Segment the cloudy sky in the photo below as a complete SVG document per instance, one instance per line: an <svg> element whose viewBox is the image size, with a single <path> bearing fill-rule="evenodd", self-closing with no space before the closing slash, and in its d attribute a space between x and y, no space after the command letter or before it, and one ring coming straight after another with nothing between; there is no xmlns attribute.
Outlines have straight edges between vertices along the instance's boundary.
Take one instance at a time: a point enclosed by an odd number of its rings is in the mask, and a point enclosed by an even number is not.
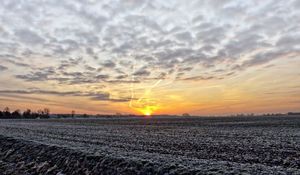
<svg viewBox="0 0 300 175"><path fill-rule="evenodd" d="M188 1L180 0L72 0L68 1L56 0L0 0L0 108L8 106L12 109L35 109L47 107L54 113L69 113L72 109L79 113L131 113L178 114L187 113L203 115L211 115L237 113L246 113L283 112L300 110L300 0L192 0Z"/></svg>

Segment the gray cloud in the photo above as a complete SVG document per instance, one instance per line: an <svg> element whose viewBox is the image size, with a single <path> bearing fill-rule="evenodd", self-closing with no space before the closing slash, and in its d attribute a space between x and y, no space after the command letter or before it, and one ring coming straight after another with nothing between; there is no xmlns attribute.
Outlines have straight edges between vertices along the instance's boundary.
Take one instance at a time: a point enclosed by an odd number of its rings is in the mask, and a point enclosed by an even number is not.
<svg viewBox="0 0 300 175"><path fill-rule="evenodd" d="M183 68L179 68L178 71L181 72L186 72L187 70L187 72L192 70L194 68L190 67L181 67Z"/></svg>
<svg viewBox="0 0 300 175"><path fill-rule="evenodd" d="M3 71L7 70L8 68L5 66L0 65L0 72Z"/></svg>
<svg viewBox="0 0 300 175"><path fill-rule="evenodd" d="M181 40L185 42L191 42L193 38L190 33L191 32L181 32L183 33L179 33L175 34L175 37L179 40Z"/></svg>
<svg viewBox="0 0 300 175"><path fill-rule="evenodd" d="M298 0L294 0L293 7L297 9L300 7L300 1Z"/></svg>
<svg viewBox="0 0 300 175"><path fill-rule="evenodd" d="M110 94L106 92L88 92L72 91L68 91L64 92L58 91L38 90L0 90L0 96L10 96L18 98L20 98L23 96L14 96L15 94L24 95L34 94L47 95L64 96L83 97L87 97L95 101L102 101L121 102L126 102L130 100L129 98L122 98L118 99L110 98ZM42 101L44 99L40 98L31 98L34 100L38 100ZM26 98L30 100L30 98L27 98L26 96ZM11 94L13 95L8 95Z"/></svg>
<svg viewBox="0 0 300 175"><path fill-rule="evenodd" d="M137 83L141 83L141 81L139 80L120 80L116 79L118 80L110 80L106 81L107 83L118 84L128 84Z"/></svg>
<svg viewBox="0 0 300 175"><path fill-rule="evenodd" d="M0 90L0 93L3 94L39 94L52 95L67 96L71 95L69 96L77 96L81 95L81 92L77 91L67 92L49 91L43 90Z"/></svg>
<svg viewBox="0 0 300 175"><path fill-rule="evenodd" d="M292 35L284 36L279 39L276 44L276 46L281 47L283 47L285 49L289 49L294 48L298 46L299 49L300 43L300 34L296 35L298 34L294 34Z"/></svg>
<svg viewBox="0 0 300 175"><path fill-rule="evenodd" d="M19 29L15 31L15 35L20 39L20 41L24 42L26 44L42 44L46 41L36 33L34 31L26 29Z"/></svg>
<svg viewBox="0 0 300 175"><path fill-rule="evenodd" d="M296 57L300 55L300 51L292 51L284 50L286 51L278 50L274 51L270 50L272 51L268 51L256 54L252 57L241 64L233 65L230 70L234 71L233 72L229 72L226 74L224 75L229 76L235 74L235 71L242 71L255 66L260 66L265 65L270 62L277 59L283 59L281 58L287 59L291 57ZM269 68L275 66L273 65L268 65L263 68Z"/></svg>
<svg viewBox="0 0 300 175"><path fill-rule="evenodd" d="M58 69L63 70L68 69L66 68L74 67L80 64L84 63L83 58L80 57L78 58L73 59L71 58L67 60L63 60L61 61L59 67L58 65Z"/></svg>
<svg viewBox="0 0 300 175"><path fill-rule="evenodd" d="M61 84L73 84L98 83L102 81L102 82L109 78L111 76L104 74L99 74L99 69L98 69L91 67L87 68L87 65L82 65L83 69L87 69L87 71L68 71L69 68L72 68L77 66L80 65L81 59L71 59L62 63L56 67L47 67L35 70L30 73L23 75L16 75L16 78L24 80L30 82L40 82L55 81Z"/></svg>
<svg viewBox="0 0 300 175"><path fill-rule="evenodd" d="M32 66L26 63L20 62L14 60L8 59L5 60L5 61L14 65L24 67L29 67L29 68Z"/></svg>
<svg viewBox="0 0 300 175"><path fill-rule="evenodd" d="M133 75L138 76L148 76L152 73L144 69L139 69L141 70L137 70L137 71L133 73Z"/></svg>
<svg viewBox="0 0 300 175"><path fill-rule="evenodd" d="M113 61L109 60L108 60L106 61L102 64L102 65L107 68L112 68L116 67L116 65Z"/></svg>
<svg viewBox="0 0 300 175"><path fill-rule="evenodd" d="M128 75L120 75L115 78L120 80L121 79L123 79L128 78Z"/></svg>
<svg viewBox="0 0 300 175"><path fill-rule="evenodd" d="M214 79L221 79L223 78L219 78L212 76L191 76L193 77L182 78L177 80L190 81L202 81Z"/></svg>
<svg viewBox="0 0 300 175"><path fill-rule="evenodd" d="M72 1L2 0L0 8L0 44L1 48L0 59L5 59L5 67L12 70L10 66L16 66L20 67L14 74L16 78L30 82L40 81L61 84L109 83L113 84L138 83L160 77L151 72L168 72L168 76L164 75L163 78L176 77L177 74L183 80L204 80L208 77L193 77L191 72L204 68L208 75L219 77L219 72L214 71L220 66L223 70L222 75L233 75L238 71L243 71L251 67L264 65L289 54L299 52L299 21L300 13L297 9L299 2L290 0L284 2L273 0L268 1L206 0L191 0L188 5L182 1L174 1L167 3L160 1L114 1L110 2L102 1ZM129 79L132 75L145 78L136 80ZM46 68L42 63L47 63L52 66Z"/></svg>
<svg viewBox="0 0 300 175"><path fill-rule="evenodd" d="M96 69L96 68L86 65L85 64L85 69L89 71L95 71Z"/></svg>

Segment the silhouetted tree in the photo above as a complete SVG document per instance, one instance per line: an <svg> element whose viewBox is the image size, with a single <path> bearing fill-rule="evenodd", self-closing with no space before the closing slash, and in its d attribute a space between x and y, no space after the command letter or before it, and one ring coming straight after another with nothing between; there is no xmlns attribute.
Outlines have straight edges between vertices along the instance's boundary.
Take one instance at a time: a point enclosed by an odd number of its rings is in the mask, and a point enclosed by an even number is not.
<svg viewBox="0 0 300 175"><path fill-rule="evenodd" d="M44 117L48 118L50 113L50 109L46 108L44 108Z"/></svg>
<svg viewBox="0 0 300 175"><path fill-rule="evenodd" d="M74 118L75 114L75 111L73 109L71 113L72 118Z"/></svg>
<svg viewBox="0 0 300 175"><path fill-rule="evenodd" d="M5 107L4 110L4 112L10 112L10 109L7 107Z"/></svg>
<svg viewBox="0 0 300 175"><path fill-rule="evenodd" d="M32 110L28 109L27 110L23 112L23 117L26 118L31 118L31 111Z"/></svg>
<svg viewBox="0 0 300 175"><path fill-rule="evenodd" d="M44 116L44 111L40 109L40 110L37 111L37 114L42 116L43 114Z"/></svg>
<svg viewBox="0 0 300 175"><path fill-rule="evenodd" d="M3 111L5 119L6 118L12 117L11 116L10 109L7 107L5 107L4 111Z"/></svg>
<svg viewBox="0 0 300 175"><path fill-rule="evenodd" d="M14 112L12 112L11 116L14 118L21 118L21 113L19 109L15 110Z"/></svg>
<svg viewBox="0 0 300 175"><path fill-rule="evenodd" d="M187 113L185 113L181 115L184 117L189 117L191 115Z"/></svg>
<svg viewBox="0 0 300 175"><path fill-rule="evenodd" d="M25 110L22 114L21 111L18 109L16 110L11 113L9 108L7 107L2 111L0 111L0 119L3 118L1 119L17 118L15 119L22 118L28 119L39 118L49 118L50 110L47 108L42 109L44 110L38 110L37 112L33 112L29 109Z"/></svg>

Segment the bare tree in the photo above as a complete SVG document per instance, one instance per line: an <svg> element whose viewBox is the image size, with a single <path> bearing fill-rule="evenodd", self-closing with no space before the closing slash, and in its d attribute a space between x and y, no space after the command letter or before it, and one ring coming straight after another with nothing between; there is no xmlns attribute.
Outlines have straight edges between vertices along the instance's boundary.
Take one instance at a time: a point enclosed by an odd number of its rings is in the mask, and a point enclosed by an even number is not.
<svg viewBox="0 0 300 175"><path fill-rule="evenodd" d="M15 110L14 113L13 111L11 115L13 116L11 117L20 118L21 117L21 113L19 109Z"/></svg>
<svg viewBox="0 0 300 175"><path fill-rule="evenodd" d="M43 110L39 110L38 109L37 114L41 116L44 115L44 111Z"/></svg>
<svg viewBox="0 0 300 175"><path fill-rule="evenodd" d="M5 107L3 113L5 117L10 117L11 116L10 109L7 107Z"/></svg>
<svg viewBox="0 0 300 175"><path fill-rule="evenodd" d="M5 107L3 112L10 112L10 111L9 107Z"/></svg>
<svg viewBox="0 0 300 175"><path fill-rule="evenodd" d="M26 118L30 118L31 116L31 111L32 110L28 109L27 110L23 112L23 117Z"/></svg>
<svg viewBox="0 0 300 175"><path fill-rule="evenodd" d="M72 119L75 115L75 111L73 109L71 113Z"/></svg>
<svg viewBox="0 0 300 175"><path fill-rule="evenodd" d="M48 117L50 113L50 109L46 108L44 108L44 112L45 116L47 116Z"/></svg>

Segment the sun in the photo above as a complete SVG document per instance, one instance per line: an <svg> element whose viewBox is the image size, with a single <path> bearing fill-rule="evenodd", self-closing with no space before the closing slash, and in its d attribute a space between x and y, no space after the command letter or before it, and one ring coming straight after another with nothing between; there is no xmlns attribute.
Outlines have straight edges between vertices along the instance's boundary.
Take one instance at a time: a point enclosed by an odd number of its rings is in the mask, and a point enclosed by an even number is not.
<svg viewBox="0 0 300 175"><path fill-rule="evenodd" d="M156 109L157 108L155 108L152 106L146 106L143 108L139 109L139 110L143 115L147 116L151 116Z"/></svg>
<svg viewBox="0 0 300 175"><path fill-rule="evenodd" d="M142 109L141 111L143 115L147 116L151 116L152 114L152 110L148 109L150 108L144 108L146 109Z"/></svg>
<svg viewBox="0 0 300 175"><path fill-rule="evenodd" d="M144 115L147 116L151 116L151 112L145 112Z"/></svg>
<svg viewBox="0 0 300 175"><path fill-rule="evenodd" d="M153 102L148 99L144 99L142 100L137 100L136 103L132 102L129 105L129 107L133 109L139 113L143 115L148 117L153 115L153 113L159 109L159 105L158 104Z"/></svg>

